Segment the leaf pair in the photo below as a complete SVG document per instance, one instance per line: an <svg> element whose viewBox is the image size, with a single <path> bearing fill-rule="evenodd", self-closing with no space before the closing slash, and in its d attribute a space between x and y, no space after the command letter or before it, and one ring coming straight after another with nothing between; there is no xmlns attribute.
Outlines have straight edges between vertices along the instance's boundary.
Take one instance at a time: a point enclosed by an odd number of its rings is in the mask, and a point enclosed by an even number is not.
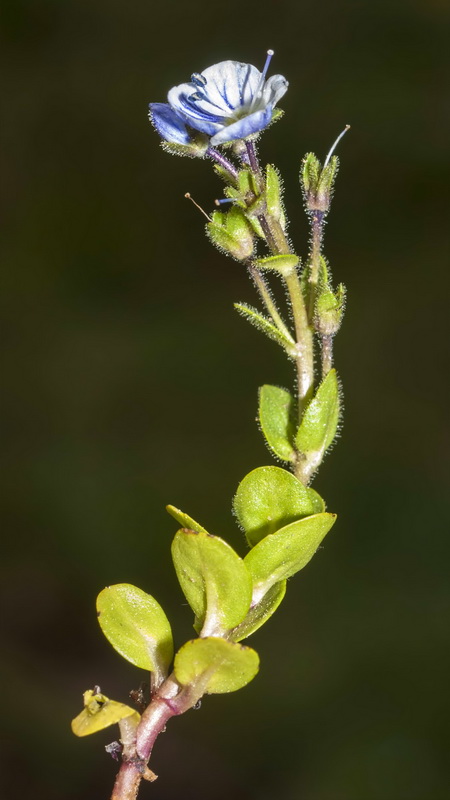
<svg viewBox="0 0 450 800"><path fill-rule="evenodd" d="M276 467L260 467L248 474L239 485L234 502L234 510L252 548L245 558L244 563L252 576L253 588L253 604L269 597L274 599L284 595L286 579L300 570L307 564L334 523L335 515L326 513L322 498L313 490L305 486L286 470Z"/></svg>
<svg viewBox="0 0 450 800"><path fill-rule="evenodd" d="M156 688L166 675L173 656L173 646L169 623L159 604L149 595L138 588L128 584L119 584L105 588L99 595L97 603L100 624L105 635L117 652L136 666L151 671L156 677ZM206 693L222 693L234 691L246 685L257 673L259 666L258 654L253 650L217 637L208 637L190 641L183 645L175 656L174 667L175 677L181 685L192 684L193 698ZM73 732L79 736L88 735L127 718L137 726L140 716L134 709L101 695L98 690L84 692L84 710L72 722ZM251 597L251 578L239 557L234 553L235 558L241 561L241 568L249 585L249 597ZM212 562L216 563L217 548L213 553ZM237 619L236 610L230 616L231 620ZM226 577L226 567L221 574Z"/></svg>
<svg viewBox="0 0 450 800"><path fill-rule="evenodd" d="M314 397L306 408L300 425L296 431L294 402L290 393L286 390L275 386L265 385L260 389L259 400L259 419L262 431L270 448L276 456L287 462L294 463L297 458L301 459L305 477L308 481L321 462L325 452L334 440L338 426L340 410L339 389L336 372L333 368L321 383Z"/></svg>
<svg viewBox="0 0 450 800"><path fill-rule="evenodd" d="M201 530L181 529L175 536L172 547L172 555L177 575L184 594L195 615L194 629L202 636L224 636L235 641L245 638L262 626L277 608L284 596L286 586L281 586L271 592L258 603L254 604L254 589L252 576L245 562L226 542ZM188 516L177 510L177 519ZM171 507L171 514L176 510Z"/></svg>
<svg viewBox="0 0 450 800"><path fill-rule="evenodd" d="M246 476L239 485L234 501L234 510L238 520L245 532L248 543L253 547L266 536L301 518L325 511L324 501L313 489L306 487L291 473L279 467L269 466L256 468Z"/></svg>

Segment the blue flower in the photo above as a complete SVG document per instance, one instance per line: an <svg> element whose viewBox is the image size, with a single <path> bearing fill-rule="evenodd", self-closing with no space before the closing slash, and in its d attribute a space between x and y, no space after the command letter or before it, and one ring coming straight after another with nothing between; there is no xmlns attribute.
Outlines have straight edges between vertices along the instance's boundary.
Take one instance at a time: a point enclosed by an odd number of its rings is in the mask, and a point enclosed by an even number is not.
<svg viewBox="0 0 450 800"><path fill-rule="evenodd" d="M208 136L211 147L259 133L270 123L276 103L286 92L288 84L283 76L275 75L266 81L266 74L273 52L269 50L263 73L251 65L229 60L207 68L201 73L193 73L190 82L178 85L169 91L167 104L155 103L150 105L150 117L162 139L175 144L189 144L196 132Z"/></svg>

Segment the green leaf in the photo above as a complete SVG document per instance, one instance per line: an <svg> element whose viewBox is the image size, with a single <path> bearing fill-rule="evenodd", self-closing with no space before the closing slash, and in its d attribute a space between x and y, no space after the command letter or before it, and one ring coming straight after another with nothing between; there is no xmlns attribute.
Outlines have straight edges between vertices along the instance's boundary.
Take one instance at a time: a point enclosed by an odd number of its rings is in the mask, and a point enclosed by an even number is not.
<svg viewBox="0 0 450 800"><path fill-rule="evenodd" d="M259 269L274 271L286 277L293 273L299 263L299 257L295 255L289 254L287 255L276 255L257 259L256 263Z"/></svg>
<svg viewBox="0 0 450 800"><path fill-rule="evenodd" d="M174 663L174 670L176 678L180 684L184 685L196 683L202 693L228 693L242 688L254 678L259 668L259 656L253 649L216 637L208 637L189 641L177 652Z"/></svg>
<svg viewBox="0 0 450 800"><path fill-rule="evenodd" d="M184 594L196 617L194 626L198 633L201 629L203 636L219 635L236 626L243 620L249 609L252 596L252 581L243 561L227 543L218 537L203 532L181 529L175 536L172 546L172 555L177 575Z"/></svg>
<svg viewBox="0 0 450 800"><path fill-rule="evenodd" d="M283 347L283 348L292 359L296 357L295 343L293 339L286 336L278 329L270 319L262 315L255 309L247 304L235 303L234 306L239 313L253 325L273 340Z"/></svg>
<svg viewBox="0 0 450 800"><path fill-rule="evenodd" d="M273 534L267 536L256 545L245 557L245 562L252 576L254 584L254 591L253 598L262 597L274 584L281 580L287 579L303 568L310 560L335 521L337 515L326 513L321 513L292 523Z"/></svg>
<svg viewBox="0 0 450 800"><path fill-rule="evenodd" d="M262 431L269 446L276 456L288 462L293 462L295 457L293 442L295 434L293 419L293 409L294 403L291 394L286 390L276 386L264 385L259 391L259 419Z"/></svg>
<svg viewBox="0 0 450 800"><path fill-rule="evenodd" d="M247 540L251 546L255 545L263 538L301 517L308 516L314 513L313 502L307 488L291 473L279 467L271 466L257 468L248 474L239 485L234 501L234 510L240 524L245 531Z"/></svg>
<svg viewBox="0 0 450 800"><path fill-rule="evenodd" d="M296 449L304 456L305 462L304 475L311 476L320 464L326 450L331 444L335 436L339 420L340 405L339 400L339 387L337 379L336 370L332 369L320 385L314 397L307 407L296 436Z"/></svg>
<svg viewBox="0 0 450 800"><path fill-rule="evenodd" d="M117 723L127 718L138 724L140 716L136 710L116 701L111 700L101 693L98 686L93 690L88 690L83 694L84 704L83 711L71 722L72 732L77 736L82 737L96 732Z"/></svg>
<svg viewBox="0 0 450 800"><path fill-rule="evenodd" d="M131 584L117 584L106 588L98 595L97 602L98 619L104 635L119 654L135 665L154 673L154 682L157 686L165 677L173 656L173 642L170 624L162 608L152 596Z"/></svg>
<svg viewBox="0 0 450 800"><path fill-rule="evenodd" d="M188 515L177 508L171 505L167 505L166 509L171 516L180 524L185 528L187 528L197 532L202 532L207 533L206 529L204 528L192 518Z"/></svg>
<svg viewBox="0 0 450 800"><path fill-rule="evenodd" d="M273 585L262 597L255 605L251 607L246 617L241 624L236 627L232 632L230 637L232 641L240 641L249 636L262 626L272 615L276 610L282 601L286 591L286 581L284 580Z"/></svg>

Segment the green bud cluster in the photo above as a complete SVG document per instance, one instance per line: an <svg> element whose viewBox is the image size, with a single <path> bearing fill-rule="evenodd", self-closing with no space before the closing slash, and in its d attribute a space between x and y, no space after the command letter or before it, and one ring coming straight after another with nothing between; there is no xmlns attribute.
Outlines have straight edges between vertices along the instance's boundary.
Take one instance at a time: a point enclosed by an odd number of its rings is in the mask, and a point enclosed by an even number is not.
<svg viewBox="0 0 450 800"><path fill-rule="evenodd" d="M313 153L308 153L303 160L300 177L304 195L306 208L308 212L321 212L325 214L329 211L335 179L337 174L339 164L337 156L332 156L329 162L326 166L322 167L318 159Z"/></svg>
<svg viewBox="0 0 450 800"><path fill-rule="evenodd" d="M345 307L346 291L345 287L341 282L338 286L335 292L332 288L329 277L329 273L326 261L324 257L320 255L320 264L319 287L315 304L314 315L314 323L316 331L323 336L333 337L338 331L342 322Z"/></svg>

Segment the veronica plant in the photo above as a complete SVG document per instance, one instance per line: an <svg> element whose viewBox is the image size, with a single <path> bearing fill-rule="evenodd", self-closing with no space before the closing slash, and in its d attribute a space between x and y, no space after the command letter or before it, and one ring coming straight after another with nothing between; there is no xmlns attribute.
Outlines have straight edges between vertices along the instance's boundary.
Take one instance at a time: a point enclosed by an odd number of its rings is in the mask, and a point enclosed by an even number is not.
<svg viewBox="0 0 450 800"><path fill-rule="evenodd" d="M172 543L172 558L181 589L194 614L195 637L174 651L171 627L163 609L153 597L135 586L123 583L105 588L96 601L101 629L114 648L127 660L150 674L150 698L143 691L130 693L135 705L131 706L109 699L97 687L84 693L84 708L71 724L75 735L84 736L118 722L121 739L106 748L121 763L111 800L135 799L141 779L156 779L148 764L154 743L170 718L195 707L205 694L226 693L243 688L258 672L259 659L255 650L241 643L271 618L285 596L287 580L306 566L335 522L336 515L327 511L324 500L309 484L334 441L341 421L341 388L333 363L332 343L342 321L345 294L343 285L333 288L328 264L322 252L324 222L329 211L338 162L333 147L322 165L312 152L301 163L300 180L311 228L310 249L302 264L288 237L280 177L274 165L260 166L255 145L258 136L283 113L275 107L289 86L281 74L266 78L273 51L269 51L263 72L248 64L227 60L192 75L191 80L169 90L168 103L151 103L149 116L166 149L173 153L213 160L215 171L224 184L221 206L209 216L206 231L212 243L246 267L259 296L263 311L240 302L234 305L241 315L280 347L296 369L295 391L269 384L260 387L258 415L261 431L273 456L285 466L260 466L239 482L232 508L249 546L244 558L183 511L168 505L167 510L180 526ZM270 277L285 285L288 308L280 311L269 286Z"/></svg>

